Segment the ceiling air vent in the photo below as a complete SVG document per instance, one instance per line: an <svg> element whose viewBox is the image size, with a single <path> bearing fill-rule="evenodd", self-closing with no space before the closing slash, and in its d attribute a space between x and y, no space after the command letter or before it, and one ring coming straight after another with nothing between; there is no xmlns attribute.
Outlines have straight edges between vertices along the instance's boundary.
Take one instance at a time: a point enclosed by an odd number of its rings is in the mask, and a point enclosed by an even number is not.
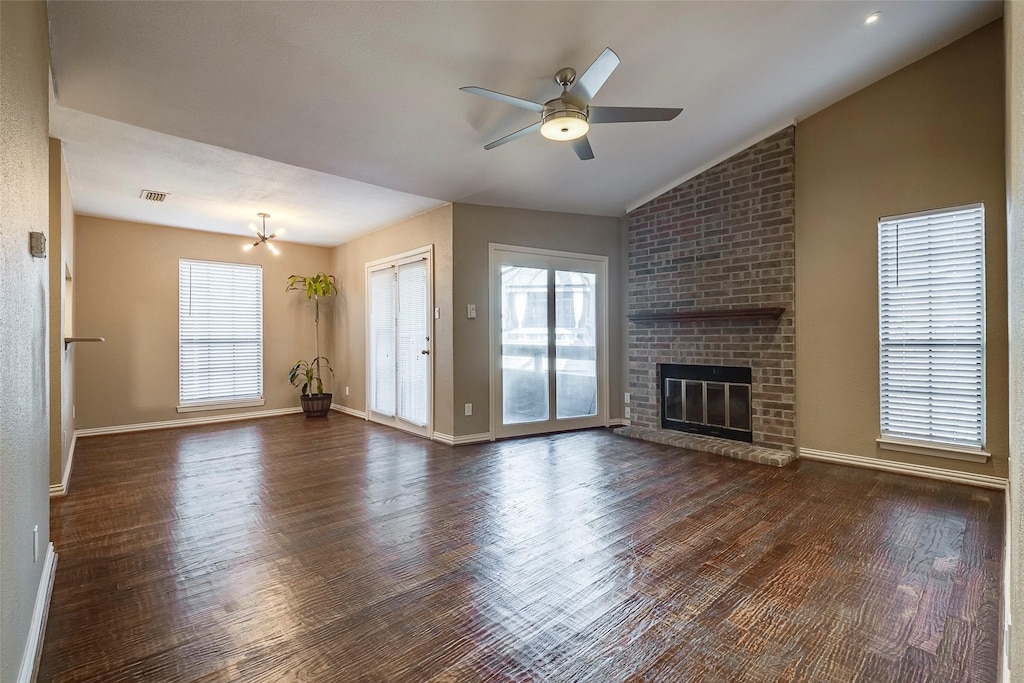
<svg viewBox="0 0 1024 683"><path fill-rule="evenodd" d="M155 202L163 202L171 193L143 189L140 195L142 199Z"/></svg>

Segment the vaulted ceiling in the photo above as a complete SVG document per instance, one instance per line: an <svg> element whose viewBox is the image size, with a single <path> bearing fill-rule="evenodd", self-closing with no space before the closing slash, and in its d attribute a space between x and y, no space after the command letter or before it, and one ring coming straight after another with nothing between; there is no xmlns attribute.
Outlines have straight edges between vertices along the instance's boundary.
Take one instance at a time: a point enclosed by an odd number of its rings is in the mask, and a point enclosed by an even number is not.
<svg viewBox="0 0 1024 683"><path fill-rule="evenodd" d="M815 112L1000 16L999 0L763 2L49 2L54 99L51 108L51 133L64 140L75 207L80 213L239 234L260 210L272 213L271 227L287 227L291 241L332 245L450 201L602 215L619 215L752 142ZM532 135L486 152L484 144L536 121L536 114L458 91L460 86L475 85L543 103L560 92L552 77L559 68L572 65L580 73L609 45L622 61L593 101L600 106L684 107L682 114L671 122L594 125L589 136L596 158L581 162L567 145ZM143 188L172 193L160 205L138 199ZM865 16L881 10L880 21L865 26Z"/></svg>

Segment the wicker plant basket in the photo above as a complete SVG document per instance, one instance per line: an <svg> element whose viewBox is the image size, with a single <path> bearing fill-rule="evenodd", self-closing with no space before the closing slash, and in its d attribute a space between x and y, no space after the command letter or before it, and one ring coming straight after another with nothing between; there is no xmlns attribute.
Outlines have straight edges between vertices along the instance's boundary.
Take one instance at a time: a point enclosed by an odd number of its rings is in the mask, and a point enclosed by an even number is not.
<svg viewBox="0 0 1024 683"><path fill-rule="evenodd" d="M332 393L301 395L300 399L302 409L306 417L323 417L328 414L332 401Z"/></svg>

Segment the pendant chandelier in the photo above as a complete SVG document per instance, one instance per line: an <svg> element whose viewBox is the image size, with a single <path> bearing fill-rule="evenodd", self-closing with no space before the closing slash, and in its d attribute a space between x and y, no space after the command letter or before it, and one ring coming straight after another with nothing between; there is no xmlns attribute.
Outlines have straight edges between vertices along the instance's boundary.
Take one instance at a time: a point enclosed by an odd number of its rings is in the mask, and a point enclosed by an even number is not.
<svg viewBox="0 0 1024 683"><path fill-rule="evenodd" d="M263 212L257 214L262 220L262 228L253 223L249 223L249 229L253 231L258 239L250 244L246 244L243 248L244 251L248 251L255 247L265 244L270 251L276 256L280 253L274 244L270 241L285 233L283 229L278 229L275 233L268 235L266 227L266 219L270 217L270 214Z"/></svg>

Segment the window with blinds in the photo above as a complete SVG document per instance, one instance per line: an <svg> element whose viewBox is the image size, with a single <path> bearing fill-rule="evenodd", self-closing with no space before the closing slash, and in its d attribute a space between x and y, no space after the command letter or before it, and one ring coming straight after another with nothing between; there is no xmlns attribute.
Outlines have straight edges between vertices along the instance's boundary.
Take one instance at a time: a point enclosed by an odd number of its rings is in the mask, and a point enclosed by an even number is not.
<svg viewBox="0 0 1024 683"><path fill-rule="evenodd" d="M179 409L262 403L263 375L263 295L261 266L180 259L179 267Z"/></svg>
<svg viewBox="0 0 1024 683"><path fill-rule="evenodd" d="M883 438L922 442L968 450L983 449L985 434L984 373L985 369L984 208L981 204L883 219L879 220L879 299L881 431Z"/></svg>

